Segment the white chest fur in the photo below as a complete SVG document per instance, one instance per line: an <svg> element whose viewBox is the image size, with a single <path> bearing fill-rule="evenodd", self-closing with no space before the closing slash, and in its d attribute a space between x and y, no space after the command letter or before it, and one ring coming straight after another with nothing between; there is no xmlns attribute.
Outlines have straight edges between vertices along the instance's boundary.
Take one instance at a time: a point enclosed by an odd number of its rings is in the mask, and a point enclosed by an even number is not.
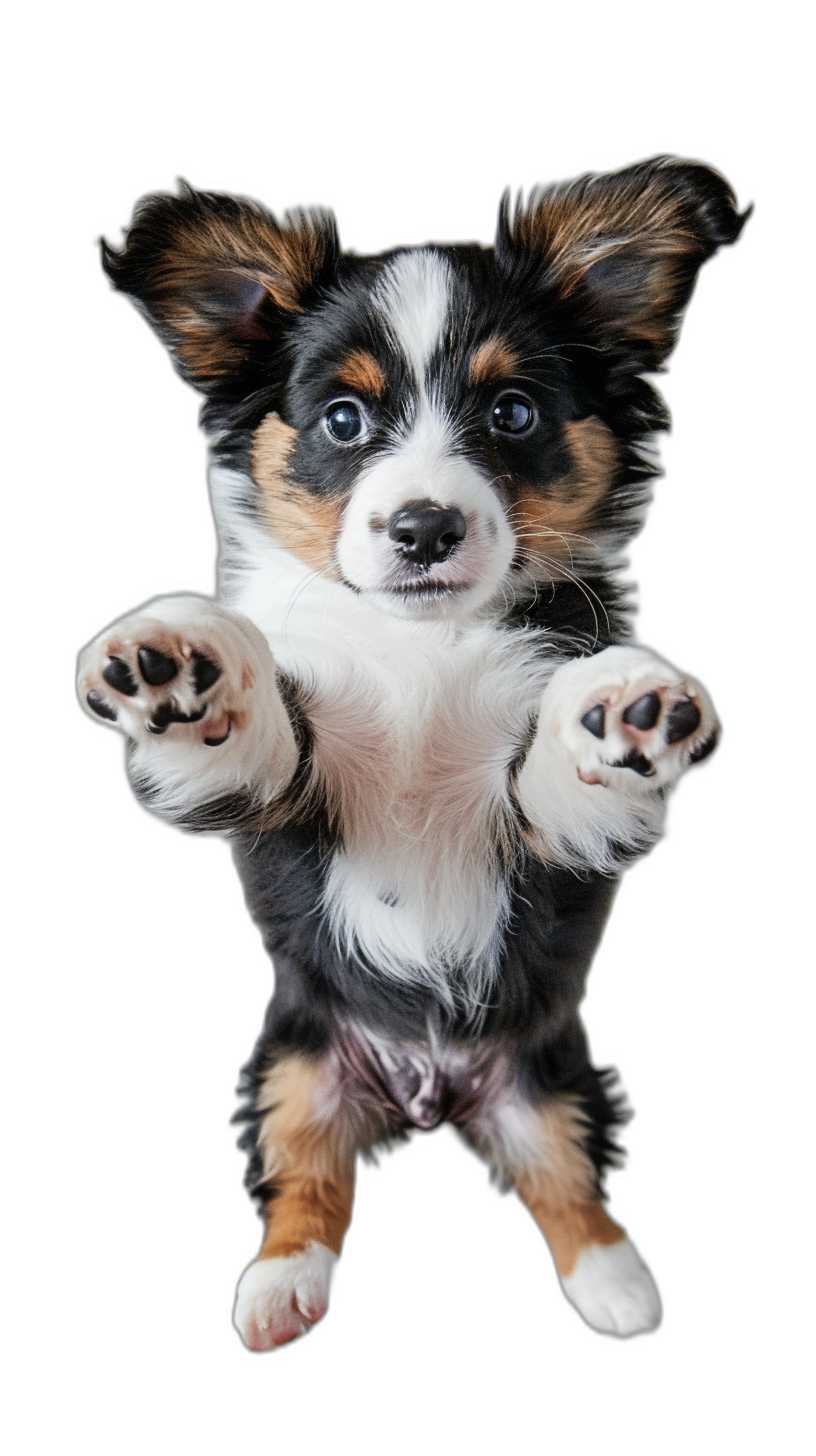
<svg viewBox="0 0 816 1456"><path fill-rule="evenodd" d="M289 554L271 548L269 559L243 575L229 594L230 604L251 617L266 634L278 663L304 686L314 743L315 769L339 830L340 844L329 865L322 908L343 951L364 956L382 974L404 981L430 983L443 998L452 996L451 970L466 970L467 998L478 1002L490 986L509 906L498 850L512 813L507 771L527 737L544 682L555 664L542 663L529 638L485 624L409 623L368 606L342 586L308 574Z"/></svg>

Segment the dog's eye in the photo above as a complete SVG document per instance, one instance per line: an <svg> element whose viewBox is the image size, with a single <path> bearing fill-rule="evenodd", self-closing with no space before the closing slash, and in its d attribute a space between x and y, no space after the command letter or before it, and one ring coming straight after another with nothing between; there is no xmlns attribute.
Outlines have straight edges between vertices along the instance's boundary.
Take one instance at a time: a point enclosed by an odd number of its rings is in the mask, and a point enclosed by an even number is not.
<svg viewBox="0 0 816 1456"><path fill-rule="evenodd" d="M497 401L492 410L491 421L493 428L504 433L520 434L529 430L535 422L535 411L531 403L519 395L506 394Z"/></svg>
<svg viewBox="0 0 816 1456"><path fill-rule="evenodd" d="M358 438L362 435L364 426L362 413L359 407L352 401L342 401L334 404L330 407L325 417L326 428L333 439L341 443L349 443Z"/></svg>

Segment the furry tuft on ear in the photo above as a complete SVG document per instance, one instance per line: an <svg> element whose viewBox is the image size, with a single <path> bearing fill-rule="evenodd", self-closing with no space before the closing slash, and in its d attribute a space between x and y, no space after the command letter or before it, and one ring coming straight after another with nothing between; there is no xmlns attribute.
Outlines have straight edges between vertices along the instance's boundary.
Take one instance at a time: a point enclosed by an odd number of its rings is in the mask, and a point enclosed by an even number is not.
<svg viewBox="0 0 816 1456"><path fill-rule="evenodd" d="M322 211L288 213L280 225L272 215L250 200L196 191L181 182L180 195L158 194L139 202L121 252L102 242L103 266L115 287L133 297L173 354L182 375L207 394L240 397L251 385L252 368L260 347L283 336L294 314L300 311L308 294L331 278L340 252L334 217Z"/></svg>
<svg viewBox="0 0 816 1456"><path fill-rule="evenodd" d="M541 283L577 308L579 318L606 344L635 346L638 369L658 368L674 346L682 312L688 302L699 267L719 246L736 241L751 210L738 214L733 191L719 174L702 164L660 156L612 174L584 176L572 182L535 190L526 203L519 196L513 211L508 194L502 199L496 248L499 258L512 265L520 255L541 260Z"/></svg>

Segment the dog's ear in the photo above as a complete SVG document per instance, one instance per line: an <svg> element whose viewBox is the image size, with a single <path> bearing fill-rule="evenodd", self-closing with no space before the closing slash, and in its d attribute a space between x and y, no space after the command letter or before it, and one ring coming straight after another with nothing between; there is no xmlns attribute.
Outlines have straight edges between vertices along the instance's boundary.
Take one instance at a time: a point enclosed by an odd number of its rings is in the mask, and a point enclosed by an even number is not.
<svg viewBox="0 0 816 1456"><path fill-rule="evenodd" d="M182 182L180 195L154 195L140 202L120 252L102 243L103 267L116 287L133 297L170 350L183 377L214 398L238 399L255 389L258 374L274 343L282 339L312 294L332 277L340 252L333 216L320 212L286 214L282 225L269 213L248 200L194 191Z"/></svg>
<svg viewBox="0 0 816 1456"><path fill-rule="evenodd" d="M688 302L699 267L719 246L736 241L751 210L739 215L732 189L718 173L701 164L659 156L614 174L585 176L573 182L535 191L526 203L520 197L512 213L509 197L503 198L496 249L499 260L514 269L521 258L539 263L538 280L554 298L570 306L576 318L606 346L624 350L638 369L658 369L675 344L682 312Z"/></svg>

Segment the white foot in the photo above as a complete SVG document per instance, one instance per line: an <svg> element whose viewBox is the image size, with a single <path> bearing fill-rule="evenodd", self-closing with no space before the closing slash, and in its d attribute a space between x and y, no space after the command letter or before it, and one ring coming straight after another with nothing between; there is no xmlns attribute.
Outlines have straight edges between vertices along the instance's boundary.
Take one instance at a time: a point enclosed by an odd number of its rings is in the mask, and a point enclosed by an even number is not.
<svg viewBox="0 0 816 1456"><path fill-rule="evenodd" d="M572 1273L561 1280L564 1293L590 1327L600 1332L625 1337L654 1330L660 1323L662 1312L659 1294L651 1273L628 1238L611 1245L591 1245L582 1252Z"/></svg>
<svg viewBox="0 0 816 1456"><path fill-rule="evenodd" d="M326 1313L331 1272L337 1256L320 1243L312 1242L304 1252L285 1257L258 1260L247 1267L239 1282L233 1316L233 1322L245 1345L253 1351L265 1351L288 1342L309 1330Z"/></svg>

